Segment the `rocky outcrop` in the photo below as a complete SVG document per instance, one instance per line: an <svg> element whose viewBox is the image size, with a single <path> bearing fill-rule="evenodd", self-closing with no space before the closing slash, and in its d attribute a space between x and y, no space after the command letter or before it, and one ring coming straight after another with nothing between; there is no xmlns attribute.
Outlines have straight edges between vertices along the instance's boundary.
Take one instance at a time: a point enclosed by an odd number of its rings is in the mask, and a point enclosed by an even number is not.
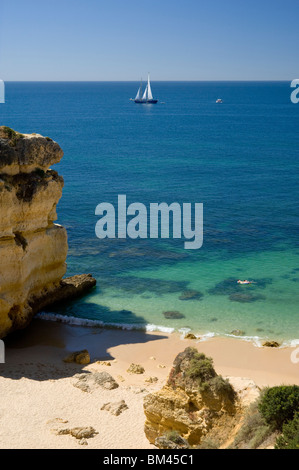
<svg viewBox="0 0 299 470"><path fill-rule="evenodd" d="M67 235L65 228L53 222L57 219L56 206L62 194L63 178L55 171L48 168L61 160L63 153L59 145L51 139L37 134L21 134L3 126L0 129L0 295L0 339L12 331L26 326L36 312L57 300L65 300L68 293L74 296L82 294L88 283L91 288L90 279L66 281L62 279L66 271Z"/></svg>
<svg viewBox="0 0 299 470"><path fill-rule="evenodd" d="M247 380L243 382L235 381L235 387L232 386L230 381L226 380L216 373L214 369L212 359L200 353L194 348L188 347L176 357L166 384L161 390L147 395L144 399L144 411L146 416L145 433L149 441L159 447L162 441L169 440L169 435L173 434L184 439L192 446L198 445L211 434L221 443L225 442L233 433L241 419L243 404L255 399L258 394L258 388Z"/></svg>
<svg viewBox="0 0 299 470"><path fill-rule="evenodd" d="M56 218L56 206L62 194L63 178L54 171L49 169L50 165L58 162L62 157L63 153L58 144L50 139L36 134L28 135L23 135L5 127L0 127L0 253L1 260L0 271L0 337L5 336L10 331L26 326L32 317L33 313L30 303L32 299L53 291L59 283L66 271L67 239L66 230L61 226L53 223Z"/></svg>
<svg viewBox="0 0 299 470"><path fill-rule="evenodd" d="M34 314L50 306L55 306L55 305L74 300L84 295L92 289L96 284L96 279L90 274L82 274L78 275L75 275L61 280L55 289L50 292L48 291L36 297L34 295L30 300L30 305Z"/></svg>

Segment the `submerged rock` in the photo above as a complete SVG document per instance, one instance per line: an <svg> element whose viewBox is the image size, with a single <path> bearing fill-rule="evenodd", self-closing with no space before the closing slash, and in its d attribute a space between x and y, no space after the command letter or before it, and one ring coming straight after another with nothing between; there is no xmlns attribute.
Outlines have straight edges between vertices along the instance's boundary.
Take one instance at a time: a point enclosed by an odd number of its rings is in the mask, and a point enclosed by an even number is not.
<svg viewBox="0 0 299 470"><path fill-rule="evenodd" d="M185 318L185 315L178 311L167 311L163 312L163 314L166 319L180 319Z"/></svg>
<svg viewBox="0 0 299 470"><path fill-rule="evenodd" d="M233 330L229 333L232 335L237 336L243 336L245 335L245 331L237 329Z"/></svg>
<svg viewBox="0 0 299 470"><path fill-rule="evenodd" d="M228 278L218 283L212 288L208 290L208 293L214 295L229 295L239 291L240 287L235 278Z"/></svg>
<svg viewBox="0 0 299 470"><path fill-rule="evenodd" d="M248 303L257 301L266 299L264 298L266 297L260 294L253 294L249 292L236 292L238 293L234 293L229 296L229 300L244 303Z"/></svg>
<svg viewBox="0 0 299 470"><path fill-rule="evenodd" d="M254 283L249 285L242 285L238 284L236 278L228 278L218 283L212 288L208 290L208 293L212 295L231 295L239 293L241 294L243 293L247 294L249 292L244 292L245 289L249 289L255 291L258 289L264 289L268 285L272 283L272 278L263 278L255 279Z"/></svg>
<svg viewBox="0 0 299 470"><path fill-rule="evenodd" d="M136 276L128 276L124 277L118 276L107 276L101 280L101 288L111 288L111 286L115 286L116 288L121 289L133 294L152 293L159 295L180 292L186 290L188 283L184 281L179 281L167 280L148 278L140 278Z"/></svg>
<svg viewBox="0 0 299 470"><path fill-rule="evenodd" d="M201 300L203 296L204 295L200 292L195 290L186 290L182 292L182 293L179 297L180 300L185 300L183 301L190 300Z"/></svg>

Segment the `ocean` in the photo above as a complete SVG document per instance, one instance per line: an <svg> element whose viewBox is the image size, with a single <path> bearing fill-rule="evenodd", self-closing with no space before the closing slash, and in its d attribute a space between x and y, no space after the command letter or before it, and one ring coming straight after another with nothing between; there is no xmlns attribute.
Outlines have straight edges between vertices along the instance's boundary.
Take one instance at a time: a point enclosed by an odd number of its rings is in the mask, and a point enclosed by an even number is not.
<svg viewBox="0 0 299 470"><path fill-rule="evenodd" d="M242 337L259 343L266 338L286 343L299 339L298 307L299 303L298 187L299 165L299 106L290 102L290 82L152 82L153 95L160 100L157 105L137 105L128 99L136 95L139 82L7 82L6 87L6 103L0 106L1 123L23 133L40 133L57 141L64 150L64 158L55 168L65 179L63 196L58 206L58 222L68 229L69 247L67 275L89 272L97 279L97 287L88 296L44 314L44 318L65 319L71 322L167 331L191 331L205 338L214 335L235 335L238 329ZM117 206L117 194L126 194L128 203L140 202L147 206L153 202L204 203L204 245L198 250L185 250L183 240L176 239L98 239L95 234L95 208L101 202L109 202ZM237 279L255 280L253 284L239 286ZM218 97L224 103L215 104Z"/></svg>

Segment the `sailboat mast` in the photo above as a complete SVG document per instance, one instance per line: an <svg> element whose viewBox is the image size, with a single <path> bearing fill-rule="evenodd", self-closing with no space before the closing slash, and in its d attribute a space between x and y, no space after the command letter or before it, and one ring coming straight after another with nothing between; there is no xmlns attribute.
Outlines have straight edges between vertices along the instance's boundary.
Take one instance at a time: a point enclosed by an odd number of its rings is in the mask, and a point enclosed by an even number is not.
<svg viewBox="0 0 299 470"><path fill-rule="evenodd" d="M142 95L142 77L141 79L139 88L136 96L134 101L136 102L134 103L147 103L154 104L158 102L158 100L154 99L152 94L150 82L150 75L148 72L148 78L144 93Z"/></svg>

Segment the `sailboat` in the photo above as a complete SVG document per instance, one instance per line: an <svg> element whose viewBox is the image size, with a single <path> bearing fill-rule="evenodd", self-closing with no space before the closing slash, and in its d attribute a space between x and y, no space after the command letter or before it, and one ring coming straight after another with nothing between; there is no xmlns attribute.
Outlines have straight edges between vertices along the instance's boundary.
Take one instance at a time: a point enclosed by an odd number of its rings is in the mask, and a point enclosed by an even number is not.
<svg viewBox="0 0 299 470"><path fill-rule="evenodd" d="M154 104L158 102L158 100L154 99L152 94L150 82L150 77L148 73L148 79L146 87L144 92L142 96L142 79L138 91L134 100L135 103L148 104Z"/></svg>

